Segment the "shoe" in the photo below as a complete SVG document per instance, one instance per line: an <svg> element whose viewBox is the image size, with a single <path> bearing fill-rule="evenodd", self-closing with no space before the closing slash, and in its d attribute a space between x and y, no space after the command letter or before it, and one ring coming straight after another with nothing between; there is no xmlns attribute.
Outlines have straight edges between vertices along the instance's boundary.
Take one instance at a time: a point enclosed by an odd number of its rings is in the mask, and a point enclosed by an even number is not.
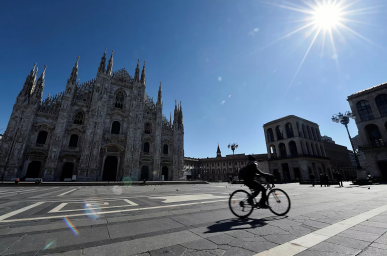
<svg viewBox="0 0 387 256"><path fill-rule="evenodd" d="M271 207L264 203L259 203L257 204L259 208L266 209L270 208Z"/></svg>

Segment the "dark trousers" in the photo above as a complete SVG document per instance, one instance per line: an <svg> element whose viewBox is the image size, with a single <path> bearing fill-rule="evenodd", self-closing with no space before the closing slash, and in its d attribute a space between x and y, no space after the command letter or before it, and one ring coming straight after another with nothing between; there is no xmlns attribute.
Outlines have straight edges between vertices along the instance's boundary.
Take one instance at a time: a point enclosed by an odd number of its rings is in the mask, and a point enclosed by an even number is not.
<svg viewBox="0 0 387 256"><path fill-rule="evenodd" d="M312 185L314 188L315 184L315 179L314 178L312 179L311 180Z"/></svg>
<svg viewBox="0 0 387 256"><path fill-rule="evenodd" d="M342 179L338 179L339 186L343 187Z"/></svg>
<svg viewBox="0 0 387 256"><path fill-rule="evenodd" d="M254 190L254 193L252 194L253 198L257 196L260 193L258 192L262 192L262 197L260 201L260 203L265 203L267 199L266 191L265 187L258 182L253 180L251 181L246 181L243 183L251 189Z"/></svg>

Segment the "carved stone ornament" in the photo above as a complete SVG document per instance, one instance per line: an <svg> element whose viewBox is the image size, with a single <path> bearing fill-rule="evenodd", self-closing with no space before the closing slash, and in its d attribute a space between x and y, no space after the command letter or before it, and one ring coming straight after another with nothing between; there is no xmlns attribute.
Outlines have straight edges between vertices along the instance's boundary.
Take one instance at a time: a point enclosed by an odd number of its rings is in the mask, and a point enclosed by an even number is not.
<svg viewBox="0 0 387 256"><path fill-rule="evenodd" d="M46 123L41 123L43 124L36 124L35 127L37 130L44 130L48 132L49 132L54 129L54 127Z"/></svg>
<svg viewBox="0 0 387 256"><path fill-rule="evenodd" d="M58 135L54 137L52 142L51 145L55 147L58 147L60 144L61 140L61 136Z"/></svg>
<svg viewBox="0 0 387 256"><path fill-rule="evenodd" d="M107 146L107 152L120 152L121 151L120 148L114 145L109 145L111 146Z"/></svg>

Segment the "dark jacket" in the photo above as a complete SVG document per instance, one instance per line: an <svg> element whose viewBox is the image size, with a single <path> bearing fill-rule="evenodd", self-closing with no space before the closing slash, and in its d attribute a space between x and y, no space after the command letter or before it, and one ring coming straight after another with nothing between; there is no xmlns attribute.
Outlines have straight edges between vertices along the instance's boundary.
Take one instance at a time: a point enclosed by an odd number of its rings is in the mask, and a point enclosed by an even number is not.
<svg viewBox="0 0 387 256"><path fill-rule="evenodd" d="M265 173L260 170L259 171L258 164L255 162L250 164L245 167L244 166L245 171L244 182L254 181L256 174L263 175L268 175L268 173Z"/></svg>

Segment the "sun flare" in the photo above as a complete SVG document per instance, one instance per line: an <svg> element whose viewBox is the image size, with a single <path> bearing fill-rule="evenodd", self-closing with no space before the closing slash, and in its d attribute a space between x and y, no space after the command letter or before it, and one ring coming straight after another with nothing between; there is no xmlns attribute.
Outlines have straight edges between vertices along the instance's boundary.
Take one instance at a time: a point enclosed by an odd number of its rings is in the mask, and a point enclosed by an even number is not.
<svg viewBox="0 0 387 256"><path fill-rule="evenodd" d="M316 7L314 12L313 15L314 22L317 27L325 30L334 28L335 27L340 24L340 21L342 17L342 13L339 7L340 6L335 5L331 3L326 3L328 4L321 5Z"/></svg>
<svg viewBox="0 0 387 256"><path fill-rule="evenodd" d="M338 35L342 44L348 44L344 36L356 37L365 41L370 44L378 47L384 49L350 27L351 24L369 25L355 16L369 14L376 12L379 7L378 5L365 6L361 8L356 7L360 0L300 0L298 4L291 0L278 0L275 2L272 0L266 2L266 4L274 6L294 12L298 12L304 16L300 16L290 19L291 24L301 22L302 24L294 30L282 36L268 44L260 50L281 40L287 39L292 35L298 33L303 32L303 40L307 38L312 38L288 87L289 90L296 78L303 64L315 42L321 40L321 48L320 57L325 56L330 56L335 62L338 72L340 72L339 61L336 45ZM331 44L331 49L326 49L326 43ZM329 54L324 54L326 50Z"/></svg>

